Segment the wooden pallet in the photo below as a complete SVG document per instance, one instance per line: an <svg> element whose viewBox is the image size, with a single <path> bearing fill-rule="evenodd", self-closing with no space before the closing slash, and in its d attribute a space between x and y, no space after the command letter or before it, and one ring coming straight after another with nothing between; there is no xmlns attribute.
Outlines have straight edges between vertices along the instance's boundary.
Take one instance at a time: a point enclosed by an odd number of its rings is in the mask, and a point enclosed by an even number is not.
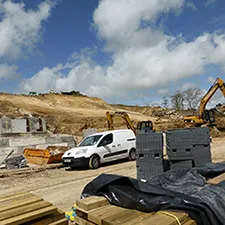
<svg viewBox="0 0 225 225"><path fill-rule="evenodd" d="M180 224L185 225L196 225L196 222L189 217L188 214L180 212L165 211L156 213L145 213L140 211L128 209L108 204L110 203L103 197L98 197L94 196L83 199L76 201L77 207L77 215L75 218L75 225L138 225L136 224L145 225L153 224L156 225L178 225L177 219L179 220Z"/></svg>
<svg viewBox="0 0 225 225"><path fill-rule="evenodd" d="M33 194L26 192L22 193L18 193L9 195L0 195L0 225L17 225L21 224L28 225L64 225L68 224L67 220L64 217L64 213L59 211L57 208L50 203L45 201L41 198Z"/></svg>

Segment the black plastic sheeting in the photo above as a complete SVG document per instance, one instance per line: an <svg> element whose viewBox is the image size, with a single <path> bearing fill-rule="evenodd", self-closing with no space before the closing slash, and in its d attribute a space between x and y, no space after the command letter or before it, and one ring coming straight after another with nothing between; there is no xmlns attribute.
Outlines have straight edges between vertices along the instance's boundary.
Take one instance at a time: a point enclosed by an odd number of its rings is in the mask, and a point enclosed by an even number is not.
<svg viewBox="0 0 225 225"><path fill-rule="evenodd" d="M110 202L112 204L126 208L135 209L146 212L156 212L156 211L169 209L182 211L187 213L195 220L198 225L220 225L225 224L225 181L217 185L207 185L206 180L219 175L225 172L225 162L223 163L211 164L201 167L183 170L171 170L151 180L147 183L144 183L132 178L116 175L102 174L85 186L81 196L83 198L94 195L101 196L105 196Z"/></svg>

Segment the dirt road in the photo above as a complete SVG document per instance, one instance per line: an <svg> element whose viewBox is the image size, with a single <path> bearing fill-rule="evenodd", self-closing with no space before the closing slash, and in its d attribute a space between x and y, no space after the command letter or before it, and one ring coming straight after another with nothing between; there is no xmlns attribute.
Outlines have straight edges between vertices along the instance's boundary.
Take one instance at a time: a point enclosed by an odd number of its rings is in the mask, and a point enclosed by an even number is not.
<svg viewBox="0 0 225 225"><path fill-rule="evenodd" d="M25 191L29 191L42 197L46 200L49 201L61 209L65 211L70 209L73 204L75 204L76 200L80 198L80 195L85 185L99 175L103 173L124 175L125 176L136 177L136 168L135 162L121 161L123 162L115 163L110 165L106 165L96 170L65 170L65 168L55 169L51 170L47 170L40 172L34 173L27 175L23 174L2 178L0 178L0 195L13 192Z"/></svg>
<svg viewBox="0 0 225 225"><path fill-rule="evenodd" d="M64 168L58 169L48 170L40 172L27 175L18 175L2 178L0 178L0 194L22 191L29 191L42 197L46 200L52 203L64 211L69 210L79 197L85 185L99 175L103 173L124 175L125 176L136 177L136 166L135 162L122 161L124 162L116 163L109 165L104 166L96 170L65 170ZM225 138L218 138L213 140L212 144L212 148L213 160L214 162L225 161Z"/></svg>

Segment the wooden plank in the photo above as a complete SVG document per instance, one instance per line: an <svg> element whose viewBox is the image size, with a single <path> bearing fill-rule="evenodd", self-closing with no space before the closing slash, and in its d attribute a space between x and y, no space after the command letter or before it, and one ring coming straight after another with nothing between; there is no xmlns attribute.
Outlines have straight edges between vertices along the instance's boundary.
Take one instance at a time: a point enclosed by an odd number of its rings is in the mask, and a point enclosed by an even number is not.
<svg viewBox="0 0 225 225"><path fill-rule="evenodd" d="M2 195L0 198L0 204L3 202L15 199L19 199L19 198L21 199L27 197L29 197L34 196L30 193L26 192L22 193L20 193L10 194Z"/></svg>
<svg viewBox="0 0 225 225"><path fill-rule="evenodd" d="M30 204L26 204L22 206L17 205L19 206L15 208L11 209L10 207L9 210L5 211L0 213L0 221L5 220L13 216L17 216L23 214L36 210L47 207L52 205L51 203L43 201L38 201L40 202L35 202Z"/></svg>
<svg viewBox="0 0 225 225"><path fill-rule="evenodd" d="M23 194L28 194L28 192L17 192L13 193L15 192L12 193L0 194L0 200L6 198L13 196L17 196Z"/></svg>
<svg viewBox="0 0 225 225"><path fill-rule="evenodd" d="M104 197L94 196L92 196L87 198L81 199L76 201L76 204L79 208L84 210L87 211L101 207L109 204L108 200Z"/></svg>
<svg viewBox="0 0 225 225"><path fill-rule="evenodd" d="M0 213L5 212L3 211L11 210L15 208L21 207L25 205L37 202L44 200L43 199L37 196L32 195L31 197L22 199L20 197L18 200L18 198L8 201L0 202L1 207L0 208Z"/></svg>
<svg viewBox="0 0 225 225"><path fill-rule="evenodd" d="M102 207L101 207L87 211L84 210L79 208L80 207L76 207L76 212L77 216L78 216L86 220L88 220L88 215L89 213L93 213L98 210L102 208ZM106 206L102 206L104 207Z"/></svg>
<svg viewBox="0 0 225 225"><path fill-rule="evenodd" d="M121 207L118 207L113 205L109 205L109 203L104 197L91 197L83 199L77 201L77 210L76 225L91 225L95 224L102 225L131 225L142 224L140 225L154 224L177 225L176 219L172 216L161 213L146 213L135 210L126 209ZM189 216L185 213L179 212L171 212L167 211L168 213L173 215L177 217L182 224L189 225L196 225L195 221L190 220Z"/></svg>
<svg viewBox="0 0 225 225"><path fill-rule="evenodd" d="M14 217L12 217L3 221L1 221L1 225L16 225L24 223L29 222L38 218L45 217L43 216L49 215L57 211L57 208L53 206L50 206L45 208L37 210L27 213Z"/></svg>
<svg viewBox="0 0 225 225"><path fill-rule="evenodd" d="M76 215L74 219L75 225L94 225L96 224L89 221L83 219L83 218L77 216Z"/></svg>
<svg viewBox="0 0 225 225"><path fill-rule="evenodd" d="M105 225L123 225L124 223L128 223L128 222L138 218L141 216L145 215L146 216L150 216L153 214L151 213L146 213L139 211L127 209L123 212L114 214L115 215L108 216L108 217L103 219L102 224Z"/></svg>
<svg viewBox="0 0 225 225"><path fill-rule="evenodd" d="M40 217L42 218L38 218L34 220L32 220L32 221L32 225L40 225L49 224L54 222L65 218L65 214L60 212L58 209L57 211L52 214L46 216ZM31 222L26 222L28 223L23 223L23 225L30 225L31 223Z"/></svg>
<svg viewBox="0 0 225 225"><path fill-rule="evenodd" d="M133 220L129 221L123 224L126 225L133 225L138 224L142 225L157 224L162 225L160 224L171 225L177 225L177 223L176 219L168 215L161 214L157 213L147 216L145 215L143 215ZM183 224L189 220L189 218L187 214L186 213L174 212L168 212L171 214L177 217L181 223L182 224Z"/></svg>
<svg viewBox="0 0 225 225"><path fill-rule="evenodd" d="M193 220L190 219L190 220L183 224L186 225L197 225L197 223Z"/></svg>
<svg viewBox="0 0 225 225"><path fill-rule="evenodd" d="M68 224L68 220L65 218L62 219L52 223L47 224L49 225L67 225Z"/></svg>
<svg viewBox="0 0 225 225"><path fill-rule="evenodd" d="M209 184L213 185L218 184L223 181L225 180L225 173L224 173L220 175L207 181L207 184Z"/></svg>
<svg viewBox="0 0 225 225"><path fill-rule="evenodd" d="M106 218L126 211L127 209L120 207L119 207L112 205L107 205L102 207L101 207L94 211L88 213L88 220L92 222L101 225L99 224L103 224L103 220L106 219Z"/></svg>

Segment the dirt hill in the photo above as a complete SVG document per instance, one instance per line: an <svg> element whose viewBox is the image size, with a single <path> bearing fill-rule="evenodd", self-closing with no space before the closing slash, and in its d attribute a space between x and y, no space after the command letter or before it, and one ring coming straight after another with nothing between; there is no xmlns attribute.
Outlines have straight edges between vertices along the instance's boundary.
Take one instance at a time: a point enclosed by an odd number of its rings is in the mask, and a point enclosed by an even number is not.
<svg viewBox="0 0 225 225"><path fill-rule="evenodd" d="M77 96L57 94L46 94L34 96L16 95L1 93L0 96L0 116L8 116L13 118L20 117L27 117L31 116L38 117L44 117L47 122L48 129L55 133L61 133L77 135L81 135L81 131L83 127L89 128L96 127L100 131L107 130L107 124L105 115L106 111L126 111L135 125L139 120L152 120L154 123L156 128L160 129L177 126L176 122L171 120L168 113L168 117L157 115L164 110L154 107L156 108L134 106L110 105L99 98L88 97L84 96ZM124 128L126 127L122 119L115 118L115 128ZM169 112L165 111L164 114Z"/></svg>

